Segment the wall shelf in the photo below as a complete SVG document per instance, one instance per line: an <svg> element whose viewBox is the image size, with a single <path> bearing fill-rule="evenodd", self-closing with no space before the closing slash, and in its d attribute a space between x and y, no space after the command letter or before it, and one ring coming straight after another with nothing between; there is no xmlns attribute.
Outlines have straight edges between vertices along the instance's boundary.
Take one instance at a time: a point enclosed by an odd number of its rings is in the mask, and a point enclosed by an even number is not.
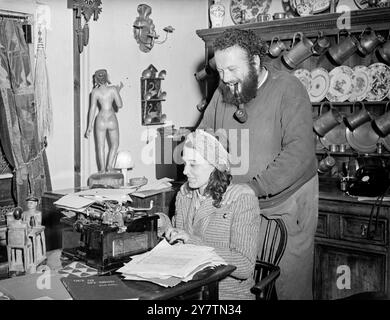
<svg viewBox="0 0 390 320"><path fill-rule="evenodd" d="M390 153L388 152L384 152L380 154L376 153L377 152L371 153L363 153L352 150L348 150L344 152L332 152L325 150L316 150L316 155L328 155L340 157L373 157L386 158L390 158Z"/></svg>
<svg viewBox="0 0 390 320"><path fill-rule="evenodd" d="M146 102L161 101L167 101L164 99L155 99L153 98L148 100L142 99L141 100L141 101Z"/></svg>
<svg viewBox="0 0 390 320"><path fill-rule="evenodd" d="M275 20L264 22L250 23L219 28L201 29L196 31L197 35L205 42L207 47L211 46L214 39L226 29L237 28L247 30L249 29L260 35L264 40L269 41L275 36L279 36L280 39L291 39L291 34L301 31L308 37L316 37L319 30L323 31L325 35L332 35L337 34L340 29L337 25L342 23L341 13L329 13L327 14L321 14L304 17L298 17L281 20ZM390 20L390 8L371 8L367 9L350 11L350 32L362 32L368 25L375 30L389 30ZM338 17L340 21L338 22Z"/></svg>
<svg viewBox="0 0 390 320"><path fill-rule="evenodd" d="M321 106L322 103L330 103L334 106L338 106L343 107L343 106L348 107L352 106L354 103L355 102L330 102L326 100L327 101L316 102L312 102L312 106L315 107L317 107ZM370 106L381 105L385 106L389 101L390 100L386 100L382 101L360 101L366 106ZM358 106L361 105L357 102L356 102Z"/></svg>

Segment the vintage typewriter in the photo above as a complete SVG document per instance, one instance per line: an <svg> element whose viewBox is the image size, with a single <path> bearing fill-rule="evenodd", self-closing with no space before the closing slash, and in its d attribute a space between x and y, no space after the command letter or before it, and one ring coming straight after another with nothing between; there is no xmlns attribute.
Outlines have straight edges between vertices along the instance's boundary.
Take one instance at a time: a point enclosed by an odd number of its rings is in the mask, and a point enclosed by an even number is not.
<svg viewBox="0 0 390 320"><path fill-rule="evenodd" d="M95 203L88 207L85 212L62 212L67 216L60 219L63 225L62 236L62 254L63 258L69 258L73 260L83 261L88 265L97 269L99 273L108 273L122 266L124 262L130 261L130 256L150 250L158 243L157 230L157 225L158 215L147 213L153 206L153 201L150 201L150 208L135 208L112 201L102 201L104 202Z"/></svg>

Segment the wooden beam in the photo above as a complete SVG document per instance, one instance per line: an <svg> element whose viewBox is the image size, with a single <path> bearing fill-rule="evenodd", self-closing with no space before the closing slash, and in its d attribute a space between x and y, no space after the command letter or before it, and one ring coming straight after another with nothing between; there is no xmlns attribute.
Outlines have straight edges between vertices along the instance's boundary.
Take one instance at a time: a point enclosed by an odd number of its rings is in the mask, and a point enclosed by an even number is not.
<svg viewBox="0 0 390 320"><path fill-rule="evenodd" d="M74 85L74 104L73 108L74 114L74 187L81 187L81 175L80 171L81 167L81 142L80 109L81 102L80 99L80 55L78 47L77 33L78 27L78 20L76 16L76 11L72 7L73 13L73 63Z"/></svg>

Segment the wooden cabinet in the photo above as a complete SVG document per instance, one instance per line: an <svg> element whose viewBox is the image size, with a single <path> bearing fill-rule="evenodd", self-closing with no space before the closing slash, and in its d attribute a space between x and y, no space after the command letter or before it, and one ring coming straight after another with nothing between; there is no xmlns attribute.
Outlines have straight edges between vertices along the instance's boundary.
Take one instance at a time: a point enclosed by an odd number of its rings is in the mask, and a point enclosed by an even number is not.
<svg viewBox="0 0 390 320"><path fill-rule="evenodd" d="M389 264L390 260L389 241L389 231L390 203L383 203L377 216L376 210L372 211L373 203L365 202L361 203L337 190L336 186L327 185L320 186L319 217L315 241L314 295L314 299L335 299L344 298L357 293L372 291L379 292L384 292L389 296Z"/></svg>
<svg viewBox="0 0 390 320"><path fill-rule="evenodd" d="M368 291L381 291L390 294L389 282L390 278L389 271L389 229L390 203L384 203L377 219L375 215L371 217L372 203L366 202L358 202L356 198L348 197L339 190L338 179L330 179L330 183L320 180L319 216L315 242L314 295L315 299L337 299ZM205 49L206 65L213 55L213 49L212 45L215 38L226 29L235 28L254 31L269 43L274 36L278 36L289 47L296 32L301 32L307 37L314 41L320 31L330 40L331 46L335 44L340 29L345 28L352 34L358 37L368 26L385 37L388 37L390 22L390 8L375 8L354 11L343 14L339 13L319 14L313 16L238 25L229 27L197 30L197 35L205 41ZM337 66L326 53L319 56L311 56L296 67L311 70L318 67L322 67L328 71ZM389 164L390 153L380 154L361 154L352 150L345 153L332 153L338 160L337 168L343 162L355 157L380 158ZM342 64L352 67L359 64L367 66L379 61L375 52L363 57L356 52ZM385 112L386 101L370 102L365 105L373 115L379 115ZM293 71L282 63L281 57L273 58L266 56L264 63L286 71ZM218 83L211 76L209 81L205 81L206 95L210 98ZM334 103L335 108L347 115L351 112L352 102ZM313 117L318 116L319 108L322 103L312 103ZM328 151L316 151L319 160L330 152Z"/></svg>

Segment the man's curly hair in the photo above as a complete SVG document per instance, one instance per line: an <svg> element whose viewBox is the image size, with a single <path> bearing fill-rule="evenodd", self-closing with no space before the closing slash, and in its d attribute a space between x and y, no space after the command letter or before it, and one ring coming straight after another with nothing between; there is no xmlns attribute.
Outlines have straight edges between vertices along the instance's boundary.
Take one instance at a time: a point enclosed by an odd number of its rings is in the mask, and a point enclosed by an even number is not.
<svg viewBox="0 0 390 320"><path fill-rule="evenodd" d="M268 47L267 43L258 36L251 30L244 30L233 28L226 30L216 38L213 44L214 51L220 50L224 50L235 45L237 45L244 49L247 53L250 62L257 54L260 58L260 62L262 62L263 58L267 53Z"/></svg>

